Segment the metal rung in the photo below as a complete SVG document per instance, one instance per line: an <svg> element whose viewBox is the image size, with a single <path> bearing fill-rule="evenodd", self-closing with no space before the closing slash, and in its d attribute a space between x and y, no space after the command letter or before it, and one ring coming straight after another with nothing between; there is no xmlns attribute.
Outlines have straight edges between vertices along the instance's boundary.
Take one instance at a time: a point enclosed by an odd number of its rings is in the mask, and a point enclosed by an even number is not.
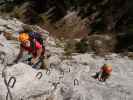
<svg viewBox="0 0 133 100"><path fill-rule="evenodd" d="M13 88L16 82L16 78L14 77L10 77L10 78L8 82L8 86L12 88ZM12 86L11 84L10 84L12 80L13 80Z"/></svg>
<svg viewBox="0 0 133 100"><path fill-rule="evenodd" d="M76 78L74 81L74 86L79 85L79 82Z"/></svg>
<svg viewBox="0 0 133 100"><path fill-rule="evenodd" d="M37 78L40 79L41 79L42 75L43 75L42 72L38 72L36 75Z"/></svg>

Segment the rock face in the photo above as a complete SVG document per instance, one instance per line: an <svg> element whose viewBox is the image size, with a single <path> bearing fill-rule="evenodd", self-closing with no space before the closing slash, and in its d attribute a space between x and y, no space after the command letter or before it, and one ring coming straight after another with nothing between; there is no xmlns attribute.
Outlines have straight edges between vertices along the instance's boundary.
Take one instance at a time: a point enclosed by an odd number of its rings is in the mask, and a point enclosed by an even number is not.
<svg viewBox="0 0 133 100"><path fill-rule="evenodd" d="M133 71L132 64L133 66L133 61L127 58L128 57L123 57L123 58L116 54L113 54L105 56L105 58L99 57L92 54L77 54L73 55L71 59L62 59L63 55L63 49L61 48L57 48L54 42L54 39L50 38L50 39L47 46L46 47L47 51L52 55L48 58L49 65L48 63L49 69L48 71L44 70L35 69L31 68L32 67L21 62L12 66L7 66L6 63L10 63L16 56L18 52L18 44L12 42L16 42L17 41L8 40L7 41L1 33L0 38L0 43L3 45L0 45L0 100L133 100L133 87L132 85L133 81L132 76L133 78ZM111 77L108 79L106 83L103 83L96 80L91 77L94 73L100 69L100 67L105 63L111 63L113 66L113 71Z"/></svg>
<svg viewBox="0 0 133 100"><path fill-rule="evenodd" d="M23 28L21 26L23 23L14 18L3 18L5 19L1 18L0 19L0 23L1 21L0 26L0 31L13 32L15 32Z"/></svg>
<svg viewBox="0 0 133 100"><path fill-rule="evenodd" d="M89 35L88 39L87 39L91 46L93 50L95 50L96 53L100 55L101 55L104 54L102 55L109 53L109 52L113 52L117 43L117 40L115 36L107 34L108 35L104 34L100 35L101 34L95 34L90 36Z"/></svg>

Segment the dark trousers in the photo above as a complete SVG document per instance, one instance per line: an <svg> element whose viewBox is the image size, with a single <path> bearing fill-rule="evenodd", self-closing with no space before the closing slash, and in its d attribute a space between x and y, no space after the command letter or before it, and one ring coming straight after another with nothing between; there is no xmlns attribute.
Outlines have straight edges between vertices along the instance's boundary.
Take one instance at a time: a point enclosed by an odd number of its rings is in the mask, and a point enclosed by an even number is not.
<svg viewBox="0 0 133 100"><path fill-rule="evenodd" d="M107 78L108 80L109 76L111 75L105 72L100 72L102 71L98 72L97 72L95 76L92 76L97 79L97 77L99 81L105 82Z"/></svg>

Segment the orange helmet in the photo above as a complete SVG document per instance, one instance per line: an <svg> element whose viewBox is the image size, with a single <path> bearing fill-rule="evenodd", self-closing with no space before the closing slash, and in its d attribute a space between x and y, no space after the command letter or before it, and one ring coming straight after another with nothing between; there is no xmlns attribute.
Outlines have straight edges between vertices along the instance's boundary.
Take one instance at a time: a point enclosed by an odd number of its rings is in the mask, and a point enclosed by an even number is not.
<svg viewBox="0 0 133 100"><path fill-rule="evenodd" d="M29 40L29 35L26 33L21 33L18 38L18 39L20 42L24 42L28 40Z"/></svg>
<svg viewBox="0 0 133 100"><path fill-rule="evenodd" d="M110 64L104 64L103 66L103 70L108 73L111 73L112 71L112 65Z"/></svg>

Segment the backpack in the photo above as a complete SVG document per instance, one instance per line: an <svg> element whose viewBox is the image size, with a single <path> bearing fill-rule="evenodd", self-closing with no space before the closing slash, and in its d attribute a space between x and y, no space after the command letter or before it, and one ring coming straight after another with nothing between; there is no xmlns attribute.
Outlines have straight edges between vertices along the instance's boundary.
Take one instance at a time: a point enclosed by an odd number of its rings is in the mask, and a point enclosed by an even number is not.
<svg viewBox="0 0 133 100"><path fill-rule="evenodd" d="M33 41L37 40L43 47L45 47L47 38L48 38L49 33L45 33L37 32L30 32L28 33L31 38L31 41L35 42Z"/></svg>

